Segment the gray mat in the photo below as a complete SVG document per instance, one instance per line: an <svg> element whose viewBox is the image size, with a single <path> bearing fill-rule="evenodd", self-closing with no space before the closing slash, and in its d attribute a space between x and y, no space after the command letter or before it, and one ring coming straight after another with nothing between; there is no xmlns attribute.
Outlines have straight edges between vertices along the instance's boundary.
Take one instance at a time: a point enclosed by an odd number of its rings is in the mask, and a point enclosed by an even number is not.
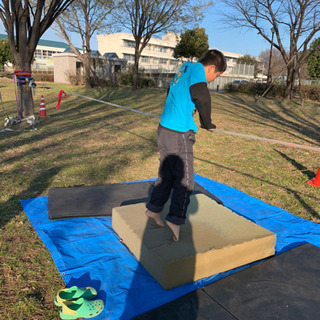
<svg viewBox="0 0 320 320"><path fill-rule="evenodd" d="M134 318L136 320L151 320L174 319L188 320L223 319L254 320L311 320L320 319L320 279L319 275L320 257L320 248L307 243L266 260L195 291L187 295ZM181 314L177 315L176 310L181 310Z"/></svg>
<svg viewBox="0 0 320 320"><path fill-rule="evenodd" d="M117 207L122 205L126 205L143 202L147 201L152 190L154 182L148 181L142 182L134 183L134 188L132 183L111 184L98 186L86 186L62 188L53 188L49 189L48 198L48 215L50 220L65 218L103 216L112 216L112 207ZM194 193L203 193L222 205L222 201L217 198L197 183L195 183Z"/></svg>

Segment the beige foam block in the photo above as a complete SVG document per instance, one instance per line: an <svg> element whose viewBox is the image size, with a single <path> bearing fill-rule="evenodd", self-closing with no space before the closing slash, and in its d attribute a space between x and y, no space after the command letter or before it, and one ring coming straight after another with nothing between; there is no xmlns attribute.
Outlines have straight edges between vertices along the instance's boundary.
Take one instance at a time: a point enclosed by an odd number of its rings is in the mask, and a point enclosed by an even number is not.
<svg viewBox="0 0 320 320"><path fill-rule="evenodd" d="M148 218L145 214L145 203L136 204L113 208L112 217L112 225L114 229L129 249L149 272L161 285L164 289L168 289L244 265L251 262L265 258L274 254L275 250L276 236L275 234L242 217L202 194L191 195L187 214L188 218L186 224L180 227L180 242L173 242L172 233L168 226L158 227L153 220ZM160 214L164 221L167 213L170 203L168 203Z"/></svg>

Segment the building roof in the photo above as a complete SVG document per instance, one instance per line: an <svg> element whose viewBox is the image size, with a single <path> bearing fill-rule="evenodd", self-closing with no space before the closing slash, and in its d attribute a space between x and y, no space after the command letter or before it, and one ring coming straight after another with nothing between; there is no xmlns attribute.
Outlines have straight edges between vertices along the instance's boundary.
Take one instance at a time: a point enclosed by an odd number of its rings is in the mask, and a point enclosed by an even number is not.
<svg viewBox="0 0 320 320"><path fill-rule="evenodd" d="M119 58L117 54L114 52L108 52L104 54L103 57L108 58Z"/></svg>
<svg viewBox="0 0 320 320"><path fill-rule="evenodd" d="M38 45L50 47L61 48L69 48L69 45L63 42L48 40L39 39ZM7 34L0 34L0 39L8 39Z"/></svg>
<svg viewBox="0 0 320 320"><path fill-rule="evenodd" d="M44 40L40 39L38 43L38 45L40 45L50 47L51 47L68 48L69 46L68 44L61 42L48 40Z"/></svg>
<svg viewBox="0 0 320 320"><path fill-rule="evenodd" d="M91 56L96 57L100 57L101 55L99 51L97 50L91 50Z"/></svg>
<svg viewBox="0 0 320 320"><path fill-rule="evenodd" d="M67 48L62 52L67 53L73 53L73 49L72 51L71 47L67 46L69 47L65 47Z"/></svg>

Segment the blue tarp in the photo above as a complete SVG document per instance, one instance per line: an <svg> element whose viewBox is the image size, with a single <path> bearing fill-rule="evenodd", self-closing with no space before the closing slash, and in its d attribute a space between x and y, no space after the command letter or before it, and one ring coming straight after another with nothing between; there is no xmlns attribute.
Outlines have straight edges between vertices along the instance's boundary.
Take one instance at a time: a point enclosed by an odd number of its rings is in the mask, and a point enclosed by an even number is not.
<svg viewBox="0 0 320 320"><path fill-rule="evenodd" d="M100 217L61 219L52 221L48 219L48 197L41 197L33 199L21 200L23 208L35 230L50 252L55 263L67 287L74 285L81 286L94 286L98 291L98 298L105 300L105 310L98 316L94 318L98 320L107 319L128 319L173 300L196 289L204 286L245 268L245 266L166 291L149 274L121 242L112 228L111 217ZM297 217L283 210L252 197L240 191L225 185L200 176L196 174L195 181L224 202L226 207L265 228L277 234L276 254L280 253L307 242L320 247L320 225Z"/></svg>

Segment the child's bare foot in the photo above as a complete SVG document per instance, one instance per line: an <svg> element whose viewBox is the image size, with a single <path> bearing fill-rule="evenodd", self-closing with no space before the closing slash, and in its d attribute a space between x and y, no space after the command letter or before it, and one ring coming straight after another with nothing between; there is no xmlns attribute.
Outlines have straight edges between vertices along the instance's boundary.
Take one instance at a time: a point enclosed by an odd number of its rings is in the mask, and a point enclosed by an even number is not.
<svg viewBox="0 0 320 320"><path fill-rule="evenodd" d="M161 220L160 215L147 209L145 213L148 217L154 220L158 226L163 227L164 227L164 222Z"/></svg>
<svg viewBox="0 0 320 320"><path fill-rule="evenodd" d="M179 235L180 229L180 225L173 224L173 223L167 220L166 221L166 222L170 229L172 230L173 234L173 240L175 241L179 241Z"/></svg>

